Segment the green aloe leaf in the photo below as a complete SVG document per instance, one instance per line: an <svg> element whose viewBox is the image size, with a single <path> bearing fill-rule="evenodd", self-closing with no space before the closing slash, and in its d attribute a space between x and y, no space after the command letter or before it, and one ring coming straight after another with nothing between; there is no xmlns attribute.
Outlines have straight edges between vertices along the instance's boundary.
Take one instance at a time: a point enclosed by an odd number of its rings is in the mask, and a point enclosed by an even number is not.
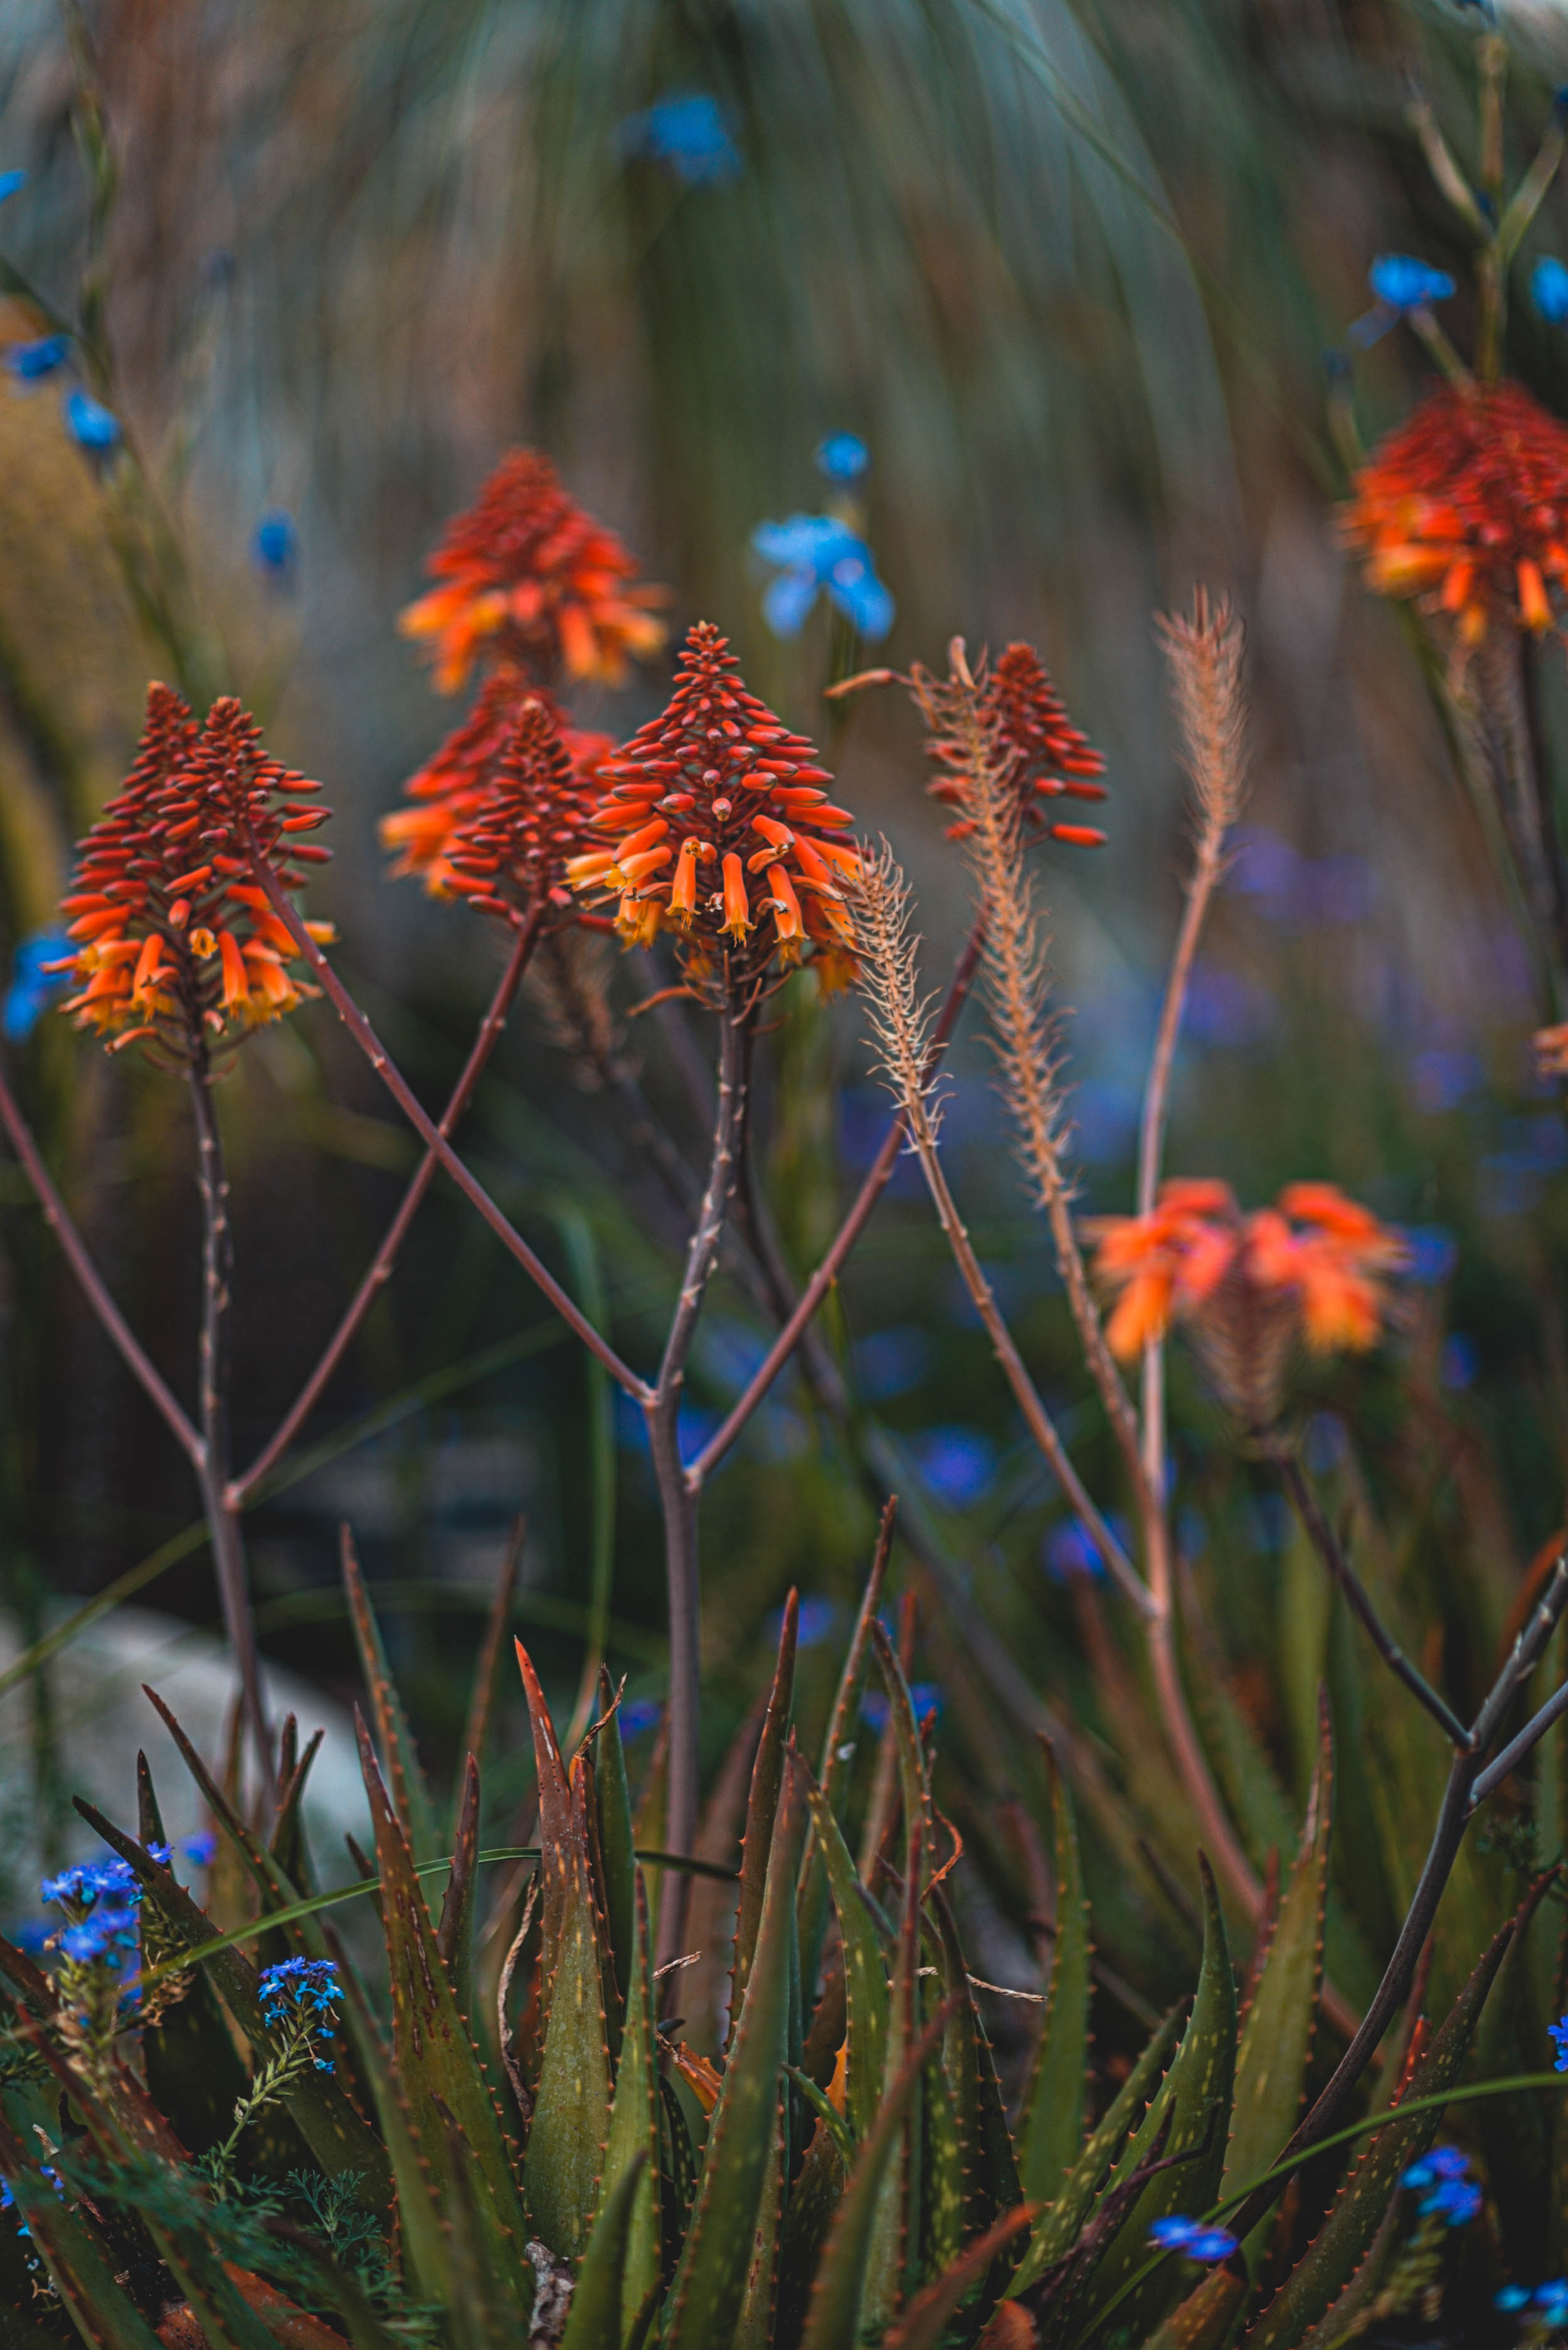
<svg viewBox="0 0 1568 2350"><path fill-rule="evenodd" d="M919 2253L922 2080L918 2074L904 2101L904 2116L886 2162L865 2262L860 2318L863 2328L874 2334L888 2324L903 2303ZM918 1801L906 1811L903 1908L897 1960L889 1996L889 2025L883 2106L910 2061L919 2037L922 2006L919 1969L922 1946L919 1888L923 1834Z"/></svg>
<svg viewBox="0 0 1568 2350"><path fill-rule="evenodd" d="M403 2259L421 2299L441 2307L451 2303L452 2288L445 2220L432 2196L431 2174L417 2146L409 2109L378 2033L361 1986L350 1972L344 1977L347 2007L357 2015L366 2054L365 2074L395 2185L399 2232Z"/></svg>
<svg viewBox="0 0 1568 2350"><path fill-rule="evenodd" d="M744 2303L788 2048L794 1898L806 1821L803 1769L792 1745L786 1753L784 1781L774 1826L760 1929L746 1994L728 2047L720 2095L711 2118L692 2213L670 2294L670 2314L664 2337L669 2350L712 2350L730 2340Z"/></svg>
<svg viewBox="0 0 1568 2350"><path fill-rule="evenodd" d="M1403 2169L1424 2155L1437 2135L1441 2114L1434 2109L1400 2120L1397 2105L1388 2124L1378 2132L1348 2176L1319 2234L1245 2338L1250 2350L1293 2350L1339 2300L1355 2277L1382 2224ZM1433 2042L1415 2067L1400 2102L1438 2095L1456 2084L1490 1991L1521 1922L1516 1918L1500 1931L1478 1963Z"/></svg>
<svg viewBox="0 0 1568 2350"><path fill-rule="evenodd" d="M0 2168L12 2190L20 2220L25 2222L80 2334L96 2350L162 2350L158 2337L116 2278L123 2264L86 2213L59 2197L26 2152L21 2131L13 2125L14 2098L6 2095L0 2102Z"/></svg>
<svg viewBox="0 0 1568 2350"><path fill-rule="evenodd" d="M617 1997L611 2018L611 2048L618 2059L620 2021L637 1965L634 1825L625 1752L620 1732L618 1703L607 1669L600 1668L599 1703L602 1724L596 1748L595 1787L596 1821L606 1924L608 1933Z"/></svg>
<svg viewBox="0 0 1568 2350"><path fill-rule="evenodd" d="M1323 1970L1323 1929L1330 1853L1334 1748L1326 1700L1320 1692L1319 1752L1298 1854L1282 1893L1268 1950L1241 2033L1231 2138L1225 2158L1224 2180L1232 2184L1262 2174L1289 2137L1299 2116L1310 2061ZM1249 2241L1249 2264L1254 2271L1272 2224L1265 2220Z"/></svg>
<svg viewBox="0 0 1568 2350"><path fill-rule="evenodd" d="M1049 1743L1044 1744L1053 1804L1055 1876L1055 1943L1042 2028L1021 2122L1019 2169L1023 2194L1039 2204L1054 2201L1082 2149L1088 2052L1092 1948L1089 1914L1071 1796Z"/></svg>
<svg viewBox="0 0 1568 2350"><path fill-rule="evenodd" d="M319 1728L289 1770L282 1775L277 1814L267 1848L289 1880L307 1895L317 1888L304 1833L303 1801L311 1769L323 1743L325 1731Z"/></svg>
<svg viewBox="0 0 1568 2350"><path fill-rule="evenodd" d="M1083 2149L1054 2202L1038 2221L1030 2247L1010 2287L1010 2295L1019 2294L1036 2282L1044 2271L1069 2253L1088 2217L1110 2165L1116 2160L1130 2131L1137 2125L1178 2043L1181 2018L1179 2009L1168 2015L1150 2040Z"/></svg>
<svg viewBox="0 0 1568 2350"><path fill-rule="evenodd" d="M965 2163L953 2093L939 2053L928 2065L921 2088L920 2242L926 2273L942 2271L958 2258L965 2237ZM929 2005L934 1985L926 1984Z"/></svg>
<svg viewBox="0 0 1568 2350"><path fill-rule="evenodd" d="M529 1711L535 1761L539 1810L538 1834L542 1856L540 1918L542 1977L546 1983L553 1978L560 1960L563 1923L570 1878L569 1854L573 1831L573 1804L566 1773L542 1684L521 1638L514 1639L514 1651Z"/></svg>
<svg viewBox="0 0 1568 2350"><path fill-rule="evenodd" d="M659 2279L660 2257L658 2067L647 1890L641 1869L634 1869L633 1935L628 1960L630 1978L601 2188L601 2211L619 2191L628 2177L634 2174L639 2183L624 2234L625 2313L628 2324Z"/></svg>
<svg viewBox="0 0 1568 2350"><path fill-rule="evenodd" d="M282 2101L327 2176L350 2187L356 2199L376 2210L386 2210L392 2199L392 2179L385 2151L333 2077L311 2069L282 2091ZM153 1910L171 1954L194 1950L221 1938L212 1920L167 1868L152 1862L142 1847L80 1798L76 1808L107 1844L125 1860L144 1888L143 1912ZM213 1951L200 1964L251 2044L266 2046L269 2037L262 2014L256 1968L232 1944Z"/></svg>
<svg viewBox="0 0 1568 2350"><path fill-rule="evenodd" d="M879 1618L874 1618L869 1627L873 1654L885 1686L888 1701L888 1721L895 1742L908 1836L910 1823L919 1823L920 1873L924 1879L935 1866L935 1824L931 1805L926 1753L909 1687L897 1650Z"/></svg>
<svg viewBox="0 0 1568 2350"><path fill-rule="evenodd" d="M640 2195L649 2188L648 2153L640 2148L612 2186L607 2183L577 2275L559 2350L620 2350L640 2305L629 2255Z"/></svg>
<svg viewBox="0 0 1568 2350"><path fill-rule="evenodd" d="M429 1794L399 1691L391 1675L383 1642L348 1525L339 1529L342 1578L381 1754L385 1757L388 1780L400 1827L417 1864L441 1856L442 1846Z"/></svg>
<svg viewBox="0 0 1568 2350"><path fill-rule="evenodd" d="M170 1708L155 1690L144 1684L144 1692L164 1722L192 1777L221 1827L230 1839L261 1896L262 1915L293 1907L305 1897L269 1849L258 1840L214 1778ZM279 1929L286 1936L288 1949L315 1959L328 1955L319 1925L313 1917Z"/></svg>
<svg viewBox="0 0 1568 2350"><path fill-rule="evenodd" d="M781 2097L774 2117L769 2153L758 2205L752 2252L742 2304L732 2340L732 2350L773 2350L785 2181L786 2100Z"/></svg>
<svg viewBox="0 0 1568 2350"><path fill-rule="evenodd" d="M964 2230L967 2238L987 2232L1003 2214L1014 2210L1024 2199L990 2043L967 1973L956 1924L944 1889L938 1888L930 1898L940 1935L950 2020L944 2038L943 2067L953 2092L956 2118L964 2163ZM1000 2294L1006 2272L999 2266L987 2290L987 2301Z"/></svg>
<svg viewBox="0 0 1568 2350"><path fill-rule="evenodd" d="M875 1553L828 1721L819 1767L819 1784L835 1816L842 1825L857 1745L861 1702L870 1647L870 1626L876 1619L890 1554L898 1505L893 1498L884 1507ZM815 1831L809 1839L797 1906L804 1979L808 1986L815 1985L819 1970L828 1898L827 1874Z"/></svg>
<svg viewBox="0 0 1568 2350"><path fill-rule="evenodd" d="M1091 2339L1097 2313L1147 2260L1149 2228L1157 2219L1180 2211L1202 2211L1214 2200L1220 2186L1231 2110L1237 2052L1236 1992L1224 1921L1211 1870L1199 1854L1205 1918L1203 1954L1192 2012L1169 2074L1107 2186L1108 2195L1144 2161L1168 2116L1165 2157L1191 2157L1150 2178L1104 2248L1091 2274L1079 2281L1073 2311L1076 2338ZM1180 2291L1180 2272L1169 2262L1117 2306L1117 2322L1137 2340L1139 2326L1156 2324Z"/></svg>
<svg viewBox="0 0 1568 2350"><path fill-rule="evenodd" d="M846 2115L857 2139L863 2139L873 2123L883 2089L888 2033L889 1991L881 1936L843 1834L822 1791L807 1780L807 1796L813 1830L825 1866L843 1940L846 2012Z"/></svg>
<svg viewBox="0 0 1568 2350"><path fill-rule="evenodd" d="M927 2024L883 2101L840 2199L815 2279L803 2340L803 2350L857 2350L865 2337L864 2303L885 2179L905 2126L908 2108L918 2088L922 2067L938 2046L947 2020L944 2007Z"/></svg>
<svg viewBox="0 0 1568 2350"><path fill-rule="evenodd" d="M520 1514L512 1529L489 1607L475 1668L462 1742L459 1750L461 1767L452 1797L451 1815L455 1823L461 1814L466 1785L466 1761L471 1755L483 1772L493 1716L506 1626L513 1607L524 1550L527 1520Z"/></svg>
<svg viewBox="0 0 1568 2350"><path fill-rule="evenodd" d="M753 1769L746 1812L731 1986L731 2013L738 2015L753 1962L760 1924L775 1816L780 1796L792 1715L798 1627L798 1594L792 1588L785 1600L775 1669Z"/></svg>
<svg viewBox="0 0 1568 2350"><path fill-rule="evenodd" d="M1144 2350L1223 2350L1248 2289L1246 2278L1229 2264L1213 2269L1178 2305L1144 2345Z"/></svg>
<svg viewBox="0 0 1568 2350"><path fill-rule="evenodd" d="M557 1844L542 1835L544 1877L556 1889L558 1909L556 1964L542 1975L544 2039L523 2177L524 2200L531 2229L558 2258L575 2260L587 2248L611 2120L611 2073L604 1991L607 1959L591 1864L589 1812L593 1775L587 1753L578 1753L569 1773L567 1835Z"/></svg>
<svg viewBox="0 0 1568 2350"><path fill-rule="evenodd" d="M486 2256L503 2274L513 2303L528 2307L532 2289L523 2274L524 2226L511 2158L493 2096L441 1960L410 1846L393 1810L363 1719L356 1713L361 1766L370 1809L380 1878L391 1997L395 2073L407 2104L412 2137L431 2173L433 2192L444 2204L450 2159L448 2118L456 2123L475 2182L474 2200L485 2230Z"/></svg>
<svg viewBox="0 0 1568 2350"><path fill-rule="evenodd" d="M1039 2207L1026 2204L1002 2217L958 2256L928 2285L884 2337L882 2350L941 2350L950 2323L961 2303L1021 2231L1029 2226ZM971 2325L976 2314L969 2313Z"/></svg>
<svg viewBox="0 0 1568 2350"><path fill-rule="evenodd" d="M463 1795L457 1820L451 1869L436 1937L438 1950L451 1981L460 2012L467 2022L472 2012L472 1949L481 1792L477 1762L472 1753L467 1757Z"/></svg>

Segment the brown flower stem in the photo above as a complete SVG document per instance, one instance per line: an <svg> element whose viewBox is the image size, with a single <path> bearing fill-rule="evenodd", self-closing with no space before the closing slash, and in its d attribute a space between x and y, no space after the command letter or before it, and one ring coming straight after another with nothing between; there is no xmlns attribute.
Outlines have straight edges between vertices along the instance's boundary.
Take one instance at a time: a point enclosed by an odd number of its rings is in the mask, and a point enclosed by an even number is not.
<svg viewBox="0 0 1568 2350"><path fill-rule="evenodd" d="M1469 1746L1455 1755L1423 1871L1385 1972L1364 2019L1333 2075L1281 2153L1281 2163L1304 2153L1334 2126L1407 1992L1456 1859L1483 1778L1486 1755L1517 1692L1527 1680L1568 1605L1568 1555L1560 1556L1545 1593L1515 1643L1469 1732ZM1244 2238L1282 2192L1288 2180L1282 2178L1258 2190L1227 2223Z"/></svg>
<svg viewBox="0 0 1568 2350"><path fill-rule="evenodd" d="M274 1759L261 1678L245 1558L237 1510L228 1497L230 1350L229 1319L233 1285L233 1235L229 1211L229 1189L213 1096L213 1080L204 1038L198 1033L192 1038L190 1088L197 1146L198 1180L202 1207L202 1303L198 1350L198 1382L203 1454L199 1472L225 1629L240 1677L242 1711L254 1746L265 1798L270 1803L274 1783Z"/></svg>
<svg viewBox="0 0 1568 2350"><path fill-rule="evenodd" d="M291 1446L343 1357L370 1308L392 1275L399 1253L438 1168L438 1152L427 1148L371 1263L317 1364L265 1448L241 1475L229 1482L225 1499L237 1511ZM502 1033L522 978L538 939L548 901L540 898L516 932L510 955L440 1124L439 1132L449 1139L471 1097Z"/></svg>
<svg viewBox="0 0 1568 2350"><path fill-rule="evenodd" d="M685 1471L689 1487L694 1494L723 1457L769 1391L842 1269L890 1179L907 1138L907 1116L902 1107L896 1110L879 1149L843 1223L763 1360L725 1420ZM926 1076L932 1076L972 984L981 948L982 926L977 922L961 951L931 1035Z"/></svg>
<svg viewBox="0 0 1568 2350"><path fill-rule="evenodd" d="M311 936L268 866L251 843L252 867L258 881L353 1038L407 1118L485 1222L574 1332L630 1397L645 1409L653 1393L593 1326L524 1241L426 1113L356 1003Z"/></svg>
<svg viewBox="0 0 1568 2350"><path fill-rule="evenodd" d="M1324 1565L1365 1627L1384 1661L1426 1709L1458 1750L1469 1752L1472 1734L1406 1656L1383 1624L1371 1599L1318 1503L1293 1449L1270 1432L1253 1431L1262 1452L1278 1471L1298 1517Z"/></svg>
<svg viewBox="0 0 1568 2350"><path fill-rule="evenodd" d="M1520 642L1520 682L1524 721L1524 750L1527 765L1527 786L1535 810L1535 827L1541 848L1559 986L1568 983L1568 875L1565 871L1541 702L1540 647L1534 636L1524 636Z"/></svg>
<svg viewBox="0 0 1568 2350"><path fill-rule="evenodd" d="M644 1405L654 1471L665 1522L670 1656L669 1700L670 1737L666 1846L686 1856L694 1849L700 1803L700 1600L696 1500L680 1454L679 1420L686 1366L707 1288L717 1262L733 1185L746 1098L741 1024L728 1002L721 1014L715 1127L708 1182L689 1245L681 1287L653 1390ZM689 1883L683 1875L667 1878L659 1911L657 1965L679 1955L685 1931Z"/></svg>
<svg viewBox="0 0 1568 2350"><path fill-rule="evenodd" d="M54 1234L91 1308L113 1345L200 1476L202 1464L202 1437L145 1353L112 1298L47 1170L35 1139L16 1099L4 1067L0 1064L0 1121L36 1197L47 1224Z"/></svg>

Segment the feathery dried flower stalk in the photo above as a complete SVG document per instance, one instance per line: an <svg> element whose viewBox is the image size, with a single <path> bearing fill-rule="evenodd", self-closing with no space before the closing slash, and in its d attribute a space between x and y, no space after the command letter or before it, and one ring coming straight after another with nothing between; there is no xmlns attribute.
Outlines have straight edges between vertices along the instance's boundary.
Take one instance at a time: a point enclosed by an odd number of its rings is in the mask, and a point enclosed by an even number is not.
<svg viewBox="0 0 1568 2350"><path fill-rule="evenodd" d="M862 850L859 873L846 891L854 916L872 1030L888 1082L904 1108L908 1128L950 1248L1026 1424L1105 1561L1142 1616L1149 1614L1149 1595L1132 1564L1086 1492L1018 1352L949 1190L937 1149L940 1106L935 1100L927 1052L933 999L919 996L916 939L910 935L909 887L886 839L876 852Z"/></svg>
<svg viewBox="0 0 1568 2350"><path fill-rule="evenodd" d="M597 1091L618 1064L618 1031L608 992L610 949L604 936L574 928L548 938L530 966L523 986L546 1040L570 1058L575 1082L586 1092Z"/></svg>

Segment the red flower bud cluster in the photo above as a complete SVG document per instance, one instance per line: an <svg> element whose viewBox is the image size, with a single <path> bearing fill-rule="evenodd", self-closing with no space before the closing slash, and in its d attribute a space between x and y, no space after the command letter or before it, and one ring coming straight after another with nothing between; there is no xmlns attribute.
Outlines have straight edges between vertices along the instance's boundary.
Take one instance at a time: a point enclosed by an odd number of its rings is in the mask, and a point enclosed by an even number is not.
<svg viewBox="0 0 1568 2350"><path fill-rule="evenodd" d="M452 836L483 808L494 787L523 710L531 701L545 711L566 753L571 774L567 799L573 808L582 793L593 799L599 766L615 746L611 735L572 727L545 689L528 690L513 671L498 671L485 681L468 717L403 787L409 805L384 816L379 827L383 846L398 854L392 876L419 875L433 895L452 894L456 885L448 855Z"/></svg>
<svg viewBox="0 0 1568 2350"><path fill-rule="evenodd" d="M264 754L257 723L231 697L218 701L200 728L178 695L154 682L136 759L121 790L82 841L72 889L61 906L76 951L65 965L80 990L62 1007L118 1047L137 1038L150 1039L182 1066L202 1049L237 1041L315 993L291 972L298 950L254 876L251 844L286 890L303 887L306 866L326 861L330 852L301 837L326 821L329 811L300 803L320 787ZM330 936L328 925L310 925L315 936Z"/></svg>
<svg viewBox="0 0 1568 2350"><path fill-rule="evenodd" d="M575 889L620 893L618 930L627 942L648 943L663 929L679 935L689 976L710 976L726 955L732 969L757 976L776 955L787 964L812 948L825 989L846 984L855 972L855 936L842 886L859 872L859 854L845 836L853 818L828 800L829 775L810 741L792 732L745 686L725 639L708 622L690 631L668 709L639 730L599 771L611 788L591 821L606 846L574 859L567 874Z"/></svg>
<svg viewBox="0 0 1568 2350"><path fill-rule="evenodd" d="M1093 802L1106 798L1106 787L1096 779L1104 773L1105 760L1070 719L1039 654L1025 642L1009 645L983 685L982 711L1001 755L1008 762L1008 787L1016 795L1019 821L1068 845L1102 846L1107 836L1096 827L1048 818L1044 804L1063 796ZM929 787L932 797L961 811L960 818L948 827L948 837L960 840L974 831L973 820L962 816L966 790L961 775L943 772ZM950 770L962 763L967 753L938 733L928 743L929 754L940 765Z"/></svg>
<svg viewBox="0 0 1568 2350"><path fill-rule="evenodd" d="M1441 384L1382 442L1355 477L1355 496L1345 515L1345 536L1364 553L1368 585L1387 597L1423 596L1455 625L1461 651L1480 643L1492 624L1540 633L1561 624L1568 590L1568 429L1515 383L1490 385Z"/></svg>
<svg viewBox="0 0 1568 2350"><path fill-rule="evenodd" d="M564 880L568 861L592 836L587 827L598 793L574 763L572 752L545 696L533 696L524 701L505 742L491 766L486 790L452 832L446 852L450 889L480 910L514 920L522 919L544 894L564 908L572 902Z"/></svg>
<svg viewBox="0 0 1568 2350"><path fill-rule="evenodd" d="M615 533L596 521L564 490L548 458L524 449L508 453L486 481L472 506L452 522L427 567L441 583L404 610L400 624L405 634L431 641L440 691L459 690L475 665L511 666L536 684L558 680L623 682L630 658L645 658L659 650L666 630L648 607L662 599L661 590L636 582L637 562Z"/></svg>

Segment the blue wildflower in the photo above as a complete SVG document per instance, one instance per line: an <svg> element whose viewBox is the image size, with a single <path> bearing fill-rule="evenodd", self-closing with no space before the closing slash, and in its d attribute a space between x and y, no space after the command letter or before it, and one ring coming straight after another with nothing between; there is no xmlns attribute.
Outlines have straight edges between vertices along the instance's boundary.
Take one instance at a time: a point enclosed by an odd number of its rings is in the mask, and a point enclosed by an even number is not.
<svg viewBox="0 0 1568 2350"><path fill-rule="evenodd" d="M1554 326L1568 325L1568 266L1553 256L1543 256L1535 263L1530 280L1531 299L1537 314L1545 323Z"/></svg>
<svg viewBox="0 0 1568 2350"><path fill-rule="evenodd" d="M218 1842L214 1834L209 1830L185 1839L182 1848L184 1858L191 1866L200 1867L210 1866L215 1856Z"/></svg>
<svg viewBox="0 0 1568 2350"><path fill-rule="evenodd" d="M1376 306L1350 327L1349 340L1364 349L1375 343L1403 317L1428 310L1433 303L1452 297L1456 290L1454 277L1414 256L1392 254L1376 256L1368 273Z"/></svg>
<svg viewBox="0 0 1568 2350"><path fill-rule="evenodd" d="M798 634L819 594L824 594L866 639L877 640L891 629L897 608L894 598L877 577L870 549L848 525L834 516L794 515L781 522L763 522L753 530L752 545L763 560L780 570L763 595L763 614L773 633L785 639Z"/></svg>
<svg viewBox="0 0 1568 2350"><path fill-rule="evenodd" d="M1192 2260L1211 2263L1228 2260L1239 2248L1239 2239L1228 2230L1210 2227L1179 2214L1155 2220L1149 2230L1149 2241L1162 2249L1178 2251Z"/></svg>
<svg viewBox="0 0 1568 2350"><path fill-rule="evenodd" d="M663 1710L659 1700L650 1699L635 1699L623 1701L618 1715L623 1741L628 1741L642 1735L655 1728Z"/></svg>
<svg viewBox="0 0 1568 2350"><path fill-rule="evenodd" d="M316 2051L314 2043L333 2039L341 1991L334 1962L296 1957L265 1970L258 1981L264 2022L274 2032L292 2029L310 2043L317 2069L330 2074L334 2064Z"/></svg>
<svg viewBox="0 0 1568 2350"><path fill-rule="evenodd" d="M67 334L61 333L9 346L5 354L5 366L21 381L37 380L54 373L66 363L69 354L71 338Z"/></svg>
<svg viewBox="0 0 1568 2350"><path fill-rule="evenodd" d="M57 1939L65 1958L80 1966L100 1961L115 1973L122 1973L137 1960L141 1887L127 1864L118 1857L107 1861L83 1864L41 1883L41 1898L67 1908L67 1923Z"/></svg>
<svg viewBox="0 0 1568 2350"><path fill-rule="evenodd" d="M910 1448L928 1483L941 1501L954 1509L963 1510L981 1501L995 1483L996 1447L983 1432L968 1427L953 1425L930 1429L913 1440Z"/></svg>
<svg viewBox="0 0 1568 2350"><path fill-rule="evenodd" d="M1403 2171L1400 2187L1422 2194L1417 2210L1420 2217L1442 2217L1451 2228L1469 2223L1480 2210L1482 2197L1480 2185L1469 2177L1469 2158L1458 2147L1439 2146Z"/></svg>
<svg viewBox="0 0 1568 2350"><path fill-rule="evenodd" d="M1548 2027L1549 2034L1556 2045L1554 2070L1561 2072L1568 2072L1568 2015L1564 2015L1559 2022Z"/></svg>
<svg viewBox="0 0 1568 2350"><path fill-rule="evenodd" d="M252 552L258 567L274 579L286 582L292 577L296 563L298 549L297 532L292 515L284 508L267 510L258 520L252 539Z"/></svg>
<svg viewBox="0 0 1568 2350"><path fill-rule="evenodd" d="M12 169L0 173L0 203L19 191L26 183L28 174L25 169Z"/></svg>
<svg viewBox="0 0 1568 2350"><path fill-rule="evenodd" d="M71 390L63 404L66 424L72 437L88 453L104 454L114 449L122 439L122 431L117 417L79 386Z"/></svg>
<svg viewBox="0 0 1568 2350"><path fill-rule="evenodd" d="M866 443L855 433L841 432L828 436L818 444L814 456L817 470L829 481L843 484L861 479L869 468L869 452Z"/></svg>
<svg viewBox="0 0 1568 2350"><path fill-rule="evenodd" d="M19 1045L30 1037L43 1014L67 984L68 974L50 972L48 966L71 955L71 942L60 932L43 931L20 943L14 959L11 983L0 1004L0 1028L8 1042Z"/></svg>
<svg viewBox="0 0 1568 2350"><path fill-rule="evenodd" d="M623 154L663 166L685 186L715 186L733 182L743 171L743 157L734 137L728 111L711 93L689 90L669 92L646 110L627 119L619 127L618 142Z"/></svg>
<svg viewBox="0 0 1568 2350"><path fill-rule="evenodd" d="M914 1682L909 1690L916 1721L923 1726L928 1717L934 1712L940 1721L945 1701L940 1686L933 1682ZM878 1733L886 1725L888 1716L888 1700L880 1690L868 1690L863 1693L860 1704L860 1715Z"/></svg>

